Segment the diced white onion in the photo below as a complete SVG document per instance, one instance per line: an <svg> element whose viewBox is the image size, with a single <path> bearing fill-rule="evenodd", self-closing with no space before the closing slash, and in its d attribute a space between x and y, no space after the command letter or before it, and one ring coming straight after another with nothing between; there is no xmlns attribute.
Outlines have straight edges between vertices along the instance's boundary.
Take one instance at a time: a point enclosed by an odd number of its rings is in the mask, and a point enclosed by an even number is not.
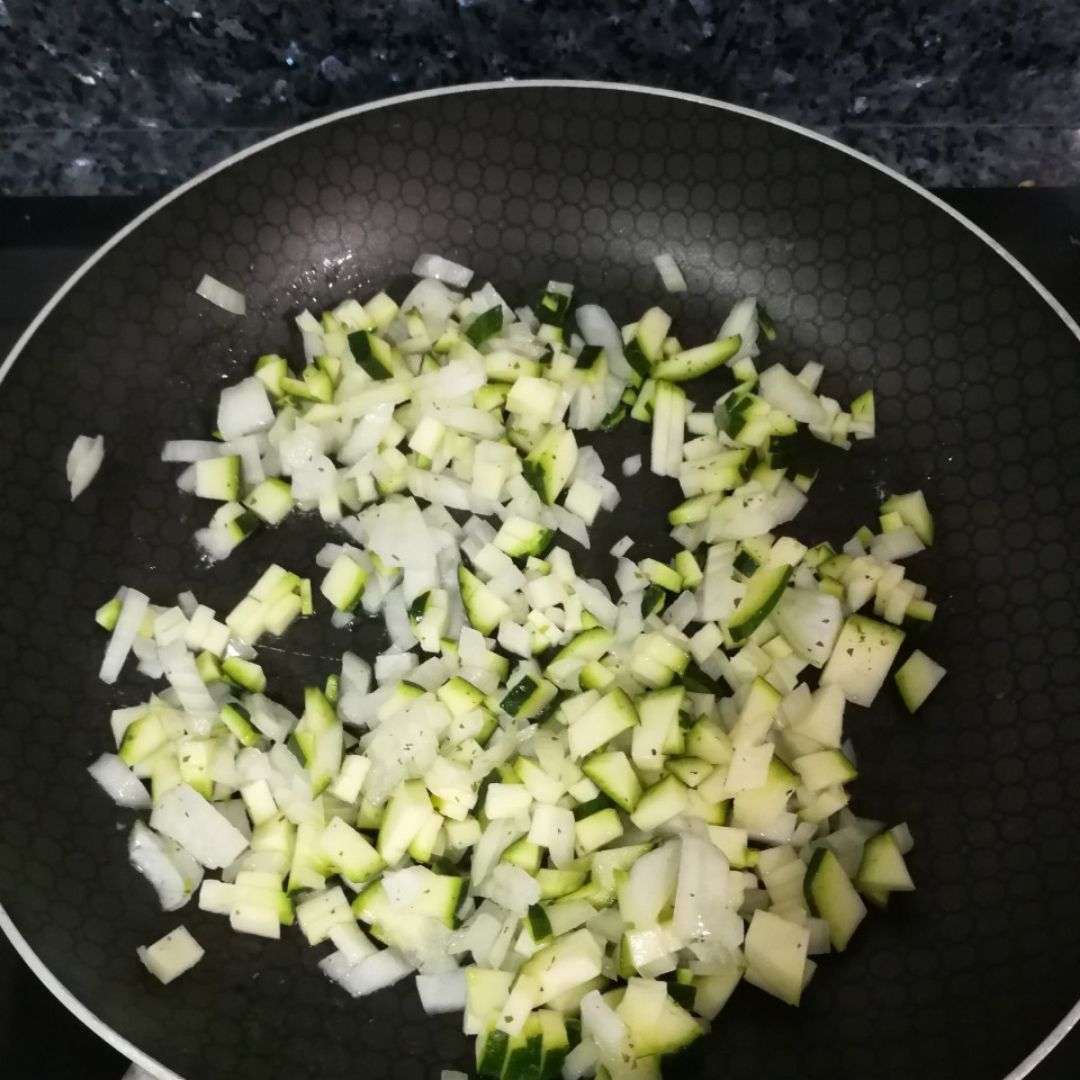
<svg viewBox="0 0 1080 1080"><path fill-rule="evenodd" d="M429 1015L433 1015L464 1010L466 1003L466 979L464 970L456 970L443 973L430 975L419 974L416 978L417 988L423 1009Z"/></svg>
<svg viewBox="0 0 1080 1080"><path fill-rule="evenodd" d="M177 842L206 868L223 868L233 862L247 847L247 841L213 805L186 784L182 784L167 791L158 802L151 817L151 826Z"/></svg>
<svg viewBox="0 0 1080 1080"><path fill-rule="evenodd" d="M665 252L654 257L654 262L666 290L671 293L685 292L687 288L687 283L673 256Z"/></svg>
<svg viewBox="0 0 1080 1080"><path fill-rule="evenodd" d="M461 296L449 290L444 282L436 279L435 274L422 274L423 279L415 285L402 302L401 309L405 312L416 310L422 317L428 332L435 339L442 334L456 306L461 301Z"/></svg>
<svg viewBox="0 0 1080 1080"><path fill-rule="evenodd" d="M104 437L100 435L92 437L81 435L75 439L67 457L66 472L70 487L70 497L73 502L88 486L97 474L104 459Z"/></svg>
<svg viewBox="0 0 1080 1080"><path fill-rule="evenodd" d="M736 302L717 335L718 340L736 335L742 339L739 351L728 361L729 365L733 364L744 357L757 355L757 342L759 327L757 316L757 297L747 297Z"/></svg>
<svg viewBox="0 0 1080 1080"><path fill-rule="evenodd" d="M196 293L213 304L234 315L242 316L246 314L246 301L244 295L237 290L221 282L209 274L205 274L196 288Z"/></svg>
<svg viewBox="0 0 1080 1080"><path fill-rule="evenodd" d="M870 553L881 562L895 562L913 555L923 550L924 545L911 527L905 525L895 530L875 536L870 547Z"/></svg>
<svg viewBox="0 0 1080 1080"><path fill-rule="evenodd" d="M759 377L759 393L772 407L786 413L795 420L813 425L821 425L828 419L818 397L797 378L780 364L775 364L763 371Z"/></svg>
<svg viewBox="0 0 1080 1080"><path fill-rule="evenodd" d="M561 1073L563 1080L581 1080L585 1077L592 1075L600 1061L599 1049L594 1041L589 1038L585 1038L567 1054Z"/></svg>
<svg viewBox="0 0 1080 1080"><path fill-rule="evenodd" d="M580 518L558 505L554 505L548 508L547 516L554 526L561 532L570 537L587 549L591 546L588 528Z"/></svg>
<svg viewBox="0 0 1080 1080"><path fill-rule="evenodd" d="M115 682L121 670L149 607L149 600L146 595L129 587L125 592L119 616L108 644L106 648L99 674L100 680L110 685Z"/></svg>
<svg viewBox="0 0 1080 1080"><path fill-rule="evenodd" d="M697 602L693 592L682 592L668 607L664 613L664 619L668 624L676 629L681 630L697 618Z"/></svg>
<svg viewBox="0 0 1080 1080"><path fill-rule="evenodd" d="M179 462L190 463L219 457L226 453L224 443L206 440L173 440L165 443L162 448L161 460L165 462Z"/></svg>
<svg viewBox="0 0 1080 1080"><path fill-rule="evenodd" d="M412 268L413 274L423 278L433 278L447 285L457 288L464 288L468 286L473 277L473 270L436 254L422 253L415 261Z"/></svg>
<svg viewBox="0 0 1080 1080"><path fill-rule="evenodd" d="M617 1060L623 1057L628 1041L628 1032L626 1026L613 1010L603 999L598 990L592 990L583 999L581 1003L582 1028L596 1043L603 1056Z"/></svg>
<svg viewBox="0 0 1080 1080"><path fill-rule="evenodd" d="M634 372L624 357L622 337L617 326L607 311L598 305L586 304L577 308L576 320L586 344L602 347L608 356L609 370L620 378L628 380L634 377Z"/></svg>
<svg viewBox="0 0 1080 1080"><path fill-rule="evenodd" d="M197 599L191 591L184 591L179 594L177 598L178 605L185 616L190 619L199 606ZM213 613L211 610L210 614L212 618Z"/></svg>
<svg viewBox="0 0 1080 1080"><path fill-rule="evenodd" d="M179 845L160 836L140 821L136 821L129 839L129 857L133 867L150 882L156 891L163 910L172 911L184 906L198 888L203 876L202 868L194 858Z"/></svg>
<svg viewBox="0 0 1080 1080"><path fill-rule="evenodd" d="M357 963L350 963L343 953L336 952L319 962L320 970L356 998L374 993L397 982L411 974L414 969L395 949L385 949Z"/></svg>
<svg viewBox="0 0 1080 1080"><path fill-rule="evenodd" d="M149 794L143 784L127 765L116 755L104 753L87 768L90 774L112 799L118 805L134 809L148 809L151 805Z"/></svg>
<svg viewBox="0 0 1080 1080"><path fill-rule="evenodd" d="M268 430L274 422L274 413L264 385L259 379L252 376L222 390L217 415L217 426L224 440L233 440L252 433Z"/></svg>

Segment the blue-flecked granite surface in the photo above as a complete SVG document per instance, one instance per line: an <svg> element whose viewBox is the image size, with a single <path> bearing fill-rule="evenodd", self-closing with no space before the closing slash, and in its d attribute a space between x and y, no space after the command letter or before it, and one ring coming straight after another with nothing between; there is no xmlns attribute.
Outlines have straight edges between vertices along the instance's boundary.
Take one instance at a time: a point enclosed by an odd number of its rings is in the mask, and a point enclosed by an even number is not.
<svg viewBox="0 0 1080 1080"><path fill-rule="evenodd" d="M338 108L406 91L483 80L553 76L638 82L700 93L767 111L835 136L927 184L1080 183L1080 13L1075 0L903 0L890 4L825 0L727 4L698 0L297 0L0 0L0 194L143 193L162 190L262 136Z"/></svg>

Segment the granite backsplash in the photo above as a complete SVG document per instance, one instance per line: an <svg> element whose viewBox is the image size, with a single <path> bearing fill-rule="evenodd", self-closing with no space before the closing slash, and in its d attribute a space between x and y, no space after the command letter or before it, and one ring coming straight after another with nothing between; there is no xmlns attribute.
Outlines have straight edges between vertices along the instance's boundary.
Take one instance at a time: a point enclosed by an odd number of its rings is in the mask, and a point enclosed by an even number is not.
<svg viewBox="0 0 1080 1080"><path fill-rule="evenodd" d="M272 0L0 0L0 194L145 194L165 189L232 152L284 127L347 106L411 90L486 80L558 77L636 82L704 94L770 112L832 135L929 185L1067 184L1080 182L1080 20L1073 0L954 0L887 4L815 2L721 4L705 0L640 0L634 4L587 0Z"/></svg>

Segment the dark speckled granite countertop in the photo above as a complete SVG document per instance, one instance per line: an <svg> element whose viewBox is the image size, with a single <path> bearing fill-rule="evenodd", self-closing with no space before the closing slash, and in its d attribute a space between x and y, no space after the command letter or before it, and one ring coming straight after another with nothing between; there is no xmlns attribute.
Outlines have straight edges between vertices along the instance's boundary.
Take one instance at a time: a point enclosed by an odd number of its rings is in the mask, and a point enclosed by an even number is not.
<svg viewBox="0 0 1080 1080"><path fill-rule="evenodd" d="M770 112L842 139L928 185L1074 184L1080 181L1080 22L1074 0L904 0L888 5L838 2L716 3L711 0L640 0L634 4L584 0L198 0L0 0L0 194L138 194L163 190L234 151L287 126L350 105L411 90L482 80L554 76L636 82L700 93Z"/></svg>
<svg viewBox="0 0 1080 1080"><path fill-rule="evenodd" d="M1079 185L1080 177L1080 13L1075 0L903 0L887 5L829 0L723 4L702 0L303 0L0 0L0 195L156 194L267 135L340 108L412 90L507 78L559 77L634 82L704 94L775 114L838 138L930 186ZM64 1016L0 941L0 1057L19 1074L67 1075L119 1077L123 1062ZM37 306L45 263L17 252L24 279L6 292L9 309L19 311ZM1076 1034L1036 1072L1044 1080L1079 1076L1080 1049ZM93 243L61 219L67 262L48 259L49 285ZM91 208L102 234L128 216L135 204L123 203L110 214ZM1025 252L1018 236L1016 246L1042 272L1036 256L1061 251L1040 243ZM985 223L1008 216L1000 194L991 196ZM1067 218L1067 206L1046 204L1043 222ZM20 242L9 219L0 244ZM46 1057L33 1039L51 1040ZM27 1053L12 1063L10 1047ZM1023 235L1045 235L1024 225Z"/></svg>

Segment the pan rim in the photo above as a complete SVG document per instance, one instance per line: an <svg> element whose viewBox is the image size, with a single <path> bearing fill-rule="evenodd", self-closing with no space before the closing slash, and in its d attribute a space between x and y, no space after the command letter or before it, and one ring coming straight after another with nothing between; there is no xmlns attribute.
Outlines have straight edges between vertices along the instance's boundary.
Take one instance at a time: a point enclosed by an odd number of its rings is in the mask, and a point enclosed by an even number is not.
<svg viewBox="0 0 1080 1080"><path fill-rule="evenodd" d="M697 94L633 83L568 79L524 79L476 82L411 92L341 109L284 130L237 151L177 186L146 208L83 261L59 287L18 338L0 365L0 385L37 331L67 294L104 256L153 215L200 184L242 160L286 140L357 115L424 99L496 90L577 88L644 94L718 109L784 129L840 152L888 176L954 219L1009 264L1054 312L1080 342L1080 326L1051 291L1004 246L948 203L890 166L813 129L761 111ZM82 1003L38 957L0 902L0 927L17 953L55 998L98 1036L138 1066L165 1080L185 1079L134 1045ZM1080 999L1039 1044L1002 1080L1023 1080L1042 1062L1080 1021Z"/></svg>

